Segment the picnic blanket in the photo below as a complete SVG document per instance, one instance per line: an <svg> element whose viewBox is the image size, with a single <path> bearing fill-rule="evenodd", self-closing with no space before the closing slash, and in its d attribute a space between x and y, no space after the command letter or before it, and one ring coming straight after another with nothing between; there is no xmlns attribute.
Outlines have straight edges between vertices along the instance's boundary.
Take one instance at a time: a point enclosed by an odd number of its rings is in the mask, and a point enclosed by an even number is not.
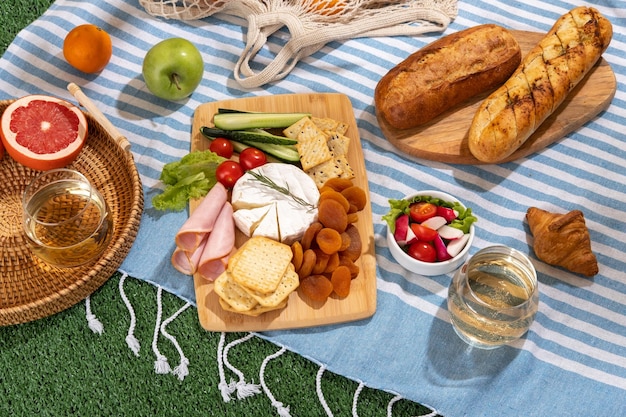
<svg viewBox="0 0 626 417"><path fill-rule="evenodd" d="M626 73L625 20L622 1L591 2L614 24L614 38L604 56L616 74L618 88L610 107L591 122L538 153L502 165L455 165L409 157L396 149L383 136L375 116L373 93L378 79L410 53L443 35L437 32L413 37L371 37L331 42L298 63L284 79L257 88L245 89L234 80L233 68L245 43L245 21L223 14L187 21L158 19L146 13L136 1L112 0L77 1L58 0L43 16L19 34L0 61L0 98L7 99L40 92L73 100L65 88L70 81L76 83L132 144L132 151L145 188L146 206L136 242L120 269L195 304L192 279L177 272L170 263L174 235L187 217L187 213L158 212L149 202L163 188L158 179L163 165L189 152L190 128L195 108L201 104L222 99L285 93L338 92L348 95L353 105L366 160L375 234L378 298L376 315L368 319L345 324L257 334L325 366L328 370L433 407L445 416L510 416L621 415L626 408L626 133ZM407 272L392 260L385 238L386 227L381 218L387 211L389 198L398 198L420 189L439 189L458 197L478 215L477 234L472 252L499 243L529 253L537 269L540 285L540 305L537 317L526 337L498 350L486 351L471 349L456 337L447 317L446 296L451 274L428 278ZM583 210L601 271L591 280L538 261L529 245L530 234L523 216L531 205L554 211ZM205 61L205 75L200 86L187 101L176 103L157 99L147 89L141 75L141 62L147 50L158 41L175 36L187 38L198 46ZM495 22L509 28L545 32L559 16L579 4L566 0L551 4L536 0L509 3L472 0L459 2L458 14L443 34L479 24ZM79 23L94 23L104 28L113 38L114 54L108 66L99 74L86 75L73 69L64 61L61 49L64 35ZM279 29L270 42L270 49L285 42Z"/></svg>

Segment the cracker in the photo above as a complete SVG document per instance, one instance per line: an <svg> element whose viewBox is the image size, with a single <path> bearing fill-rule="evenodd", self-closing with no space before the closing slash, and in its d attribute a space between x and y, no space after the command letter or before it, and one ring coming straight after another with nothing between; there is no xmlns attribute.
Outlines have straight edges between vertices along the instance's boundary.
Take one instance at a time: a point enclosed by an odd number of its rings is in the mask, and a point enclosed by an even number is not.
<svg viewBox="0 0 626 417"><path fill-rule="evenodd" d="M261 294L251 290L246 290L261 306L268 307L275 307L281 304L292 292L298 288L299 284L299 277L295 270L293 263L289 263L288 268L275 291L269 294Z"/></svg>
<svg viewBox="0 0 626 417"><path fill-rule="evenodd" d="M293 139L298 139L298 136L303 128L303 126L311 119L308 117L303 117L303 118L283 130L283 134L288 138Z"/></svg>
<svg viewBox="0 0 626 417"><path fill-rule="evenodd" d="M303 170L307 170L315 166L330 160L333 157L326 142L326 135L319 133L315 136L311 137L305 136L301 138L299 137L298 142L295 146L300 156L300 160Z"/></svg>
<svg viewBox="0 0 626 417"><path fill-rule="evenodd" d="M311 119L315 125L323 131L329 133L334 133L345 134L348 128L347 124L328 117L324 118L316 117L311 117Z"/></svg>
<svg viewBox="0 0 626 417"><path fill-rule="evenodd" d="M343 168L337 164L334 158L307 170L306 172L315 182L318 188L321 188L329 179L334 178L339 178L343 173Z"/></svg>
<svg viewBox="0 0 626 417"><path fill-rule="evenodd" d="M354 171L350 165L345 155L338 155L333 160L335 165L342 171L337 178L351 179L355 177Z"/></svg>
<svg viewBox="0 0 626 417"><path fill-rule="evenodd" d="M248 311L258 305L258 301L244 290L241 286L235 283L228 271L225 271L219 275L214 282L214 290L221 300L222 300L230 306L232 310L239 312Z"/></svg>
<svg viewBox="0 0 626 417"><path fill-rule="evenodd" d="M344 135L349 125L331 118L307 117L300 120L284 130L283 132L287 137L298 140L296 147L298 151L302 168L307 174L313 178L317 186L321 187L328 180L332 178L354 178L354 172L348 162L347 155L350 143L350 138Z"/></svg>
<svg viewBox="0 0 626 417"><path fill-rule="evenodd" d="M338 127L339 122L333 119L329 118L311 117L311 120L317 127L323 131L336 131L337 125Z"/></svg>
<svg viewBox="0 0 626 417"><path fill-rule="evenodd" d="M324 132L320 129L312 122L310 118L308 118L301 124L296 138L298 141L302 140L311 139L316 137L320 135L325 136Z"/></svg>
<svg viewBox="0 0 626 417"><path fill-rule="evenodd" d="M276 290L291 261L293 254L290 246L284 244L262 236L256 236L249 239L229 260L227 269L231 274L233 281L249 290L264 294L270 293Z"/></svg>
<svg viewBox="0 0 626 417"><path fill-rule="evenodd" d="M331 151L335 155L347 155L349 147L350 142L350 138L341 134L337 133L332 133L327 141L327 145Z"/></svg>
<svg viewBox="0 0 626 417"><path fill-rule="evenodd" d="M335 127L335 132L336 132L344 136L348 129L348 124L347 124L343 122L338 122L338 124L336 128Z"/></svg>
<svg viewBox="0 0 626 417"><path fill-rule="evenodd" d="M281 309L287 306L287 299L278 305L274 307L268 307L262 306L258 304L251 309L246 311L238 311L234 309L226 302L220 298L218 298L220 304L222 308L226 311L255 317L267 312Z"/></svg>

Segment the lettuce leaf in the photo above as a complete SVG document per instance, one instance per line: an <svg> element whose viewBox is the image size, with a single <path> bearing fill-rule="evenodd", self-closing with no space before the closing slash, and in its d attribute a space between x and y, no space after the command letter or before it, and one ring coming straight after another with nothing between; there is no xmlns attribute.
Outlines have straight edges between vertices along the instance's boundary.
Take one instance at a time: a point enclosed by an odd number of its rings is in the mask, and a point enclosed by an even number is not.
<svg viewBox="0 0 626 417"><path fill-rule="evenodd" d="M395 227L396 219L402 214L408 214L411 201L407 200L399 200L389 199L390 209L388 213L382 216L382 220L386 221L389 229L393 233L395 233Z"/></svg>
<svg viewBox="0 0 626 417"><path fill-rule="evenodd" d="M226 159L217 155L209 150L205 151L197 151L189 153L179 160L164 165L160 178L165 185L163 192L153 197L152 202L153 206L158 210L168 210L179 211L186 208L189 200L204 197L217 181L215 174L217 166Z"/></svg>

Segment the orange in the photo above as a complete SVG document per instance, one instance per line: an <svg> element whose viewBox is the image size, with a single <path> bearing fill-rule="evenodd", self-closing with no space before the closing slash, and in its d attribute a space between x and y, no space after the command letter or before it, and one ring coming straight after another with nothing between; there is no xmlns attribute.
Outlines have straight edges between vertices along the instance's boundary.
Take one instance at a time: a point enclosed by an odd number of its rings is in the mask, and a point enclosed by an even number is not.
<svg viewBox="0 0 626 417"><path fill-rule="evenodd" d="M77 158L84 144L88 128L87 120L84 114L77 106L58 98L45 95L29 95L16 100L6 108L0 119L0 136L7 153L18 163L35 170L46 170L64 167L69 164Z"/></svg>
<svg viewBox="0 0 626 417"><path fill-rule="evenodd" d="M345 0L312 0L313 11L318 13L322 15L329 16L342 12L346 4Z"/></svg>
<svg viewBox="0 0 626 417"><path fill-rule="evenodd" d="M63 54L68 63L77 69L86 73L93 73L100 72L108 63L112 55L112 43L109 34L98 26L91 24L84 24L76 27L69 32L65 38L63 46Z"/></svg>

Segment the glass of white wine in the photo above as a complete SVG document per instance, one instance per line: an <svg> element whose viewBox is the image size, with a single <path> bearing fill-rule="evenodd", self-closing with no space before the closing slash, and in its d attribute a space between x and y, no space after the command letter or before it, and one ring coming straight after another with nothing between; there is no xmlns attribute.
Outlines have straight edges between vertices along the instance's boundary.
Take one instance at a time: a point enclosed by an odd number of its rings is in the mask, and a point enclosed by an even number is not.
<svg viewBox="0 0 626 417"><path fill-rule="evenodd" d="M505 246L492 246L480 250L457 271L449 287L448 296L448 309L454 330L462 340L472 346L484 349L494 349L517 339L525 334L534 320L538 309L539 292L536 271L530 260L521 252Z"/></svg>
<svg viewBox="0 0 626 417"><path fill-rule="evenodd" d="M105 199L90 183L84 175L77 171L69 169L55 169L41 173L26 188L23 196L24 228L31 251L42 260L51 265L63 268L81 266L98 258L107 247L113 233L113 223Z"/></svg>

